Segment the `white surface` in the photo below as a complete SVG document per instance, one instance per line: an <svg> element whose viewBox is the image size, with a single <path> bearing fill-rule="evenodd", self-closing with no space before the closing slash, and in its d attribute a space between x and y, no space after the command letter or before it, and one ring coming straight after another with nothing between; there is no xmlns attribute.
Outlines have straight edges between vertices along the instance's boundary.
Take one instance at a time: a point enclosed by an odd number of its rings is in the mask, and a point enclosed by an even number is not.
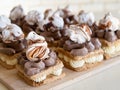
<svg viewBox="0 0 120 90"><path fill-rule="evenodd" d="M120 80L120 64L117 65L112 67L102 72L88 78L76 83L73 84L75 85L72 85L61 90L120 90L120 84L119 86Z"/></svg>
<svg viewBox="0 0 120 90"><path fill-rule="evenodd" d="M120 64L117 65L112 67L100 73L97 73L97 74L90 77L79 82L75 83L72 85L71 85L68 87L63 88L62 90L120 90L120 84L119 86L120 80ZM6 87L1 84L0 85L0 90L8 90Z"/></svg>

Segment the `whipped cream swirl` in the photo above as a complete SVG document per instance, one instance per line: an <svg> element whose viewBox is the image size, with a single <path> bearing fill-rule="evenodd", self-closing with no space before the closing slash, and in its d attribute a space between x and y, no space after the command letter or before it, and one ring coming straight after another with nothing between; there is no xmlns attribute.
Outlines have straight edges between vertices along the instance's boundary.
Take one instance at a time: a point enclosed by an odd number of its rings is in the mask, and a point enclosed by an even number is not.
<svg viewBox="0 0 120 90"><path fill-rule="evenodd" d="M32 44L37 42L41 42L46 40L45 39L44 37L37 34L36 32L32 31L27 35L26 39L28 42L28 44ZM31 42L32 42L33 43L31 43Z"/></svg>
<svg viewBox="0 0 120 90"><path fill-rule="evenodd" d="M27 40L31 40L36 42L31 44L30 44L27 49L26 51L26 55L28 59L32 61L36 61L42 59L40 60L45 59L49 57L48 53L49 55L49 51L50 52L48 47L47 46L47 42L46 42L44 37L38 35L34 32L32 30L32 33L31 31L27 37Z"/></svg>
<svg viewBox="0 0 120 90"><path fill-rule="evenodd" d="M64 22L63 18L56 14L56 15L53 16L52 18L53 18L52 22L55 27L59 28L63 28L64 26Z"/></svg>
<svg viewBox="0 0 120 90"><path fill-rule="evenodd" d="M87 12L81 11L78 16L78 22L81 24L89 24L87 25L92 26L95 21L95 18L93 13L91 12Z"/></svg>
<svg viewBox="0 0 120 90"><path fill-rule="evenodd" d="M73 41L80 44L87 42L85 41L90 41L91 37L90 35L92 34L91 29L86 25L76 26L78 25L71 25L67 31L66 29L66 35Z"/></svg>
<svg viewBox="0 0 120 90"><path fill-rule="evenodd" d="M0 18L0 32L2 32L2 31L6 26L11 24L11 23L10 19L3 15L1 15Z"/></svg>
<svg viewBox="0 0 120 90"><path fill-rule="evenodd" d="M43 21L44 18L44 14L39 12L35 10L33 10L29 12L28 13L25 18L26 22L31 25L35 25L33 24L38 23L42 21Z"/></svg>
<svg viewBox="0 0 120 90"><path fill-rule="evenodd" d="M15 20L19 18L23 18L25 14L24 15L24 11L22 7L20 6L22 5L19 5L15 7L11 10L10 14L10 18L11 20Z"/></svg>
<svg viewBox="0 0 120 90"><path fill-rule="evenodd" d="M109 29L113 31L117 31L115 30L119 29L120 23L119 19L115 18L117 17L112 16L112 14L111 13L107 13L104 18L100 20L99 25L101 27L103 27L103 29L108 30Z"/></svg>
<svg viewBox="0 0 120 90"><path fill-rule="evenodd" d="M2 38L5 43L11 43L11 42L24 39L24 34L19 26L18 26L14 24L10 24L9 26L8 24L2 32Z"/></svg>

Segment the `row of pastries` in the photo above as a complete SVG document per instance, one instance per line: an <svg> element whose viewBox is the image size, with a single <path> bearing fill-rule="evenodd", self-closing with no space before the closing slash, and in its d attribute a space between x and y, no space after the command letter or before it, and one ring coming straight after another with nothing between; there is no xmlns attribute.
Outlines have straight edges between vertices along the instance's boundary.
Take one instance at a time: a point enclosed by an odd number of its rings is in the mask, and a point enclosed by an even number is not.
<svg viewBox="0 0 120 90"><path fill-rule="evenodd" d="M30 11L26 14L25 15L24 10L21 5L14 7L10 12L9 18L3 15L0 16L0 64L4 67L8 69L11 69L16 68L18 72L18 75L24 79L29 85L34 86L38 86L42 84L44 84L63 78L65 75L65 71L64 73L63 68L64 66L69 69L76 71L84 71L88 69L92 68L98 65L104 61L102 60L109 60L109 58L116 57L114 56L120 55L120 29L119 31L120 22L118 18L114 17L111 13L107 13L103 18L98 21L95 21L95 18L93 13L82 10L77 14L74 13L68 6L64 8L58 8L55 12L51 9L46 9L43 13L36 10L32 10Z"/></svg>

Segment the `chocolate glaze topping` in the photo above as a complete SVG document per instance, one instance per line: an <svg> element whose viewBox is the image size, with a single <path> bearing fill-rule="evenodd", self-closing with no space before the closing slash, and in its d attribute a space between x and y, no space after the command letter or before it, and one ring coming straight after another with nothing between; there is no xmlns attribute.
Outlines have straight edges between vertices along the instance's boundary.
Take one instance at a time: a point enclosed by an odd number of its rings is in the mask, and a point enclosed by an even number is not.
<svg viewBox="0 0 120 90"><path fill-rule="evenodd" d="M70 50L82 47L83 46L70 40L66 40L64 45L63 46L64 49L70 51Z"/></svg>
<svg viewBox="0 0 120 90"><path fill-rule="evenodd" d="M108 30L109 31L105 32L105 38L107 41L112 42L116 40L117 38L117 36L116 36L114 31Z"/></svg>
<svg viewBox="0 0 120 90"><path fill-rule="evenodd" d="M99 38L104 38L105 32L105 30L97 30L96 32L96 36Z"/></svg>
<svg viewBox="0 0 120 90"><path fill-rule="evenodd" d="M48 66L46 67L51 66L55 65L57 57L55 52L51 51L50 55L49 53L49 58L45 60L44 59L45 66Z"/></svg>
<svg viewBox="0 0 120 90"><path fill-rule="evenodd" d="M4 43L5 46L10 48L14 49L16 53L21 51L27 47L27 42L24 38L23 40L20 40L9 43Z"/></svg>
<svg viewBox="0 0 120 90"><path fill-rule="evenodd" d="M76 56L83 56L87 54L88 54L88 49L85 47L84 47L80 49L72 49L70 52L71 55Z"/></svg>
<svg viewBox="0 0 120 90"><path fill-rule="evenodd" d="M98 38L92 38L91 41L95 47L95 49L97 49L101 48L101 44Z"/></svg>
<svg viewBox="0 0 120 90"><path fill-rule="evenodd" d="M23 21L23 23L22 28L25 33L29 33L31 31L35 31L37 28L37 24L31 25L30 25L25 21Z"/></svg>
<svg viewBox="0 0 120 90"><path fill-rule="evenodd" d="M87 42L85 45L88 50L88 52L91 52L95 50L95 46L90 42Z"/></svg>
<svg viewBox="0 0 120 90"><path fill-rule="evenodd" d="M0 52L5 54L8 55L14 55L15 54L15 50L11 48L7 48L4 47L0 48Z"/></svg>

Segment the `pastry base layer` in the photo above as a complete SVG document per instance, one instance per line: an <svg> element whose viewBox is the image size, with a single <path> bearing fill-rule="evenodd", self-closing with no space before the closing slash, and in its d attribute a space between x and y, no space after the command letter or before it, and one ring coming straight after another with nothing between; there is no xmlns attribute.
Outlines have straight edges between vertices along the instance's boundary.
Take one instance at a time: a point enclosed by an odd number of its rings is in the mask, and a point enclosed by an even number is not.
<svg viewBox="0 0 120 90"><path fill-rule="evenodd" d="M61 74L59 75L55 75L51 73L55 71L63 68L63 64L62 61L58 60L57 61L55 65L45 69L46 70L43 70L40 72L34 75L30 76L26 75L23 69L20 65L16 65L16 67L18 71L18 75L24 79L26 83L32 86L39 86L43 84L46 84L59 79L63 78L65 75L66 74L61 72ZM33 81L36 80L38 78L43 78L43 76L45 76L47 77L43 80L39 82Z"/></svg>
<svg viewBox="0 0 120 90"><path fill-rule="evenodd" d="M15 54L12 56L7 55L2 53L0 53L0 64L4 67L8 69L13 69L17 63L17 58L19 57L20 53Z"/></svg>
<svg viewBox="0 0 120 90"><path fill-rule="evenodd" d="M113 42L108 42L107 40L101 39L100 40L102 44L102 48L104 51L105 60L106 59L110 59L108 58L114 57L120 55L120 39L117 40Z"/></svg>
<svg viewBox="0 0 120 90"><path fill-rule="evenodd" d="M72 70L77 71L83 71L94 67L98 65L102 62L104 58L103 53L104 53L102 49L96 50L93 52L91 52L84 56L79 56L75 57L70 55L70 53L61 48L57 48L58 56L63 62L65 66L66 67ZM72 66L71 64L72 62Z"/></svg>
<svg viewBox="0 0 120 90"><path fill-rule="evenodd" d="M62 79L65 75L65 73L62 73L62 74L58 76L52 75L47 76L47 78L41 82L36 82L30 79L23 74L24 73L18 72L18 75L28 84L35 87L45 84L47 84L57 80Z"/></svg>
<svg viewBox="0 0 120 90"><path fill-rule="evenodd" d="M7 69L14 69L15 67L15 65L9 65L4 62L1 60L0 61L0 65Z"/></svg>

